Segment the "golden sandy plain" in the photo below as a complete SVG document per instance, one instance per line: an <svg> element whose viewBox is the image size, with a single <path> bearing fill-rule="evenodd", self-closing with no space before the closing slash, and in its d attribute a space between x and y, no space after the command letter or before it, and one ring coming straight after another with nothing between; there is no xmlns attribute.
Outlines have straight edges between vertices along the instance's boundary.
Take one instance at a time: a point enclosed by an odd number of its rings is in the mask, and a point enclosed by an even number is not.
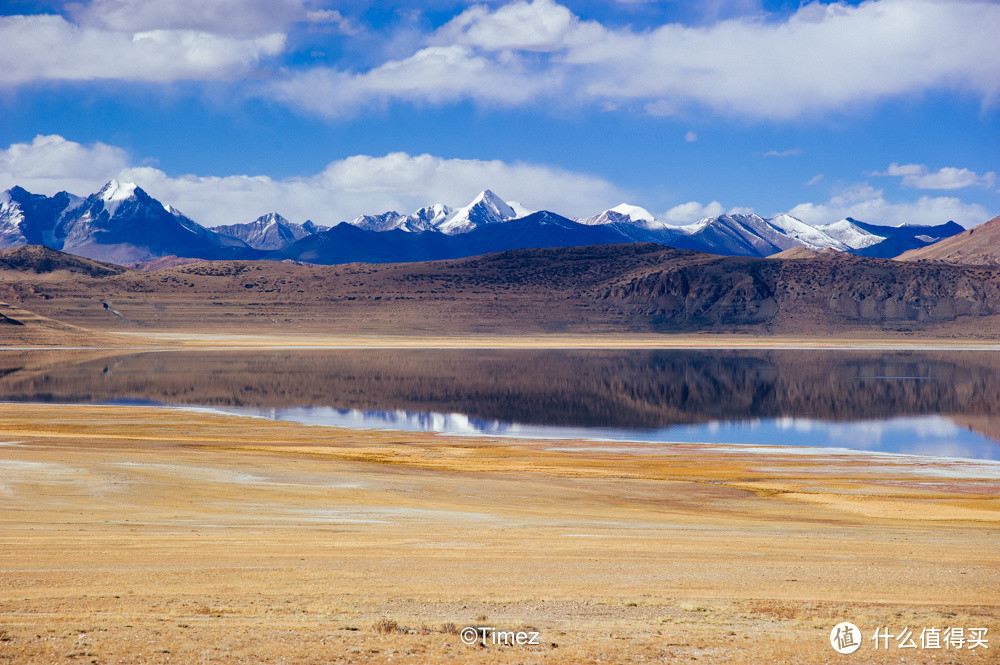
<svg viewBox="0 0 1000 665"><path fill-rule="evenodd" d="M185 410L127 406L50 406L0 404L0 663L658 663L997 662L1000 607L1000 475L996 464L737 446L658 446L344 430ZM875 650L869 641L853 656L838 656L829 645L830 628L844 619L858 624L868 637L877 625L893 629L935 627L990 628L990 650ZM455 631L470 624L539 632L538 646L465 646Z"/></svg>

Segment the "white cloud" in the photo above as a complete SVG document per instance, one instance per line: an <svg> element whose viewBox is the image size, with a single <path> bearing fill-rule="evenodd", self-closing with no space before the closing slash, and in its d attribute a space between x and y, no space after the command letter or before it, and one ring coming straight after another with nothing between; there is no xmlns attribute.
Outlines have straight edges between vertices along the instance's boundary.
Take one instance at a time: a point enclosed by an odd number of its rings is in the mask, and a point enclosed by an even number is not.
<svg viewBox="0 0 1000 665"><path fill-rule="evenodd" d="M685 135L684 140L687 142L694 142L698 140L698 134L693 131L688 131Z"/></svg>
<svg viewBox="0 0 1000 665"><path fill-rule="evenodd" d="M85 3L71 3L66 8L77 23L109 31L130 33L152 30L188 30L247 36L268 34L283 31L293 22L310 20L310 14L317 16L325 12L309 12L303 0L177 0L161 1L139 0L93 0Z"/></svg>
<svg viewBox="0 0 1000 665"><path fill-rule="evenodd" d="M128 154L120 148L98 142L88 146L69 141L58 135L39 136L30 143L15 143L0 152L0 191L18 185L34 193L51 195L63 190L75 193L93 191L129 164Z"/></svg>
<svg viewBox="0 0 1000 665"><path fill-rule="evenodd" d="M465 205L482 189L491 188L503 197L520 201L534 210L543 208L584 217L626 198L627 194L603 179L548 166L495 160L447 159L427 154L392 153L381 157L358 155L330 162L319 174L278 180L266 176L232 175L219 177L188 175L173 177L156 168L131 165L123 149L98 143L88 147L57 136L38 136L31 144L15 144L0 152L0 190L19 184L34 193L52 194L63 189L82 195L92 193L112 177L136 182L152 196L175 207L202 224L215 225L249 221L274 209L294 221L310 219L322 224L334 224L362 214L393 210L409 212L427 204Z"/></svg>
<svg viewBox="0 0 1000 665"><path fill-rule="evenodd" d="M479 48L488 51L513 50L548 52L563 50L571 45L581 45L592 39L603 37L604 30L598 23L582 21L568 9L551 0L520 0L491 11L486 6L477 5L466 10L443 26L429 39L430 43L441 45L460 45Z"/></svg>
<svg viewBox="0 0 1000 665"><path fill-rule="evenodd" d="M804 186L811 186L817 184L824 178L824 174L819 173L803 183Z"/></svg>
<svg viewBox="0 0 1000 665"><path fill-rule="evenodd" d="M426 38L431 47L368 71L322 70L297 72L277 86L285 101L319 113L341 115L334 102L342 92L351 100L365 102L392 98L441 104L467 98L489 105L506 99L565 104L637 103L658 116L685 107L707 107L724 114L775 119L794 119L808 114L847 111L859 104L940 90L972 94L991 104L1000 96L1000 50L994 45L1000 29L1000 4L983 0L870 0L859 5L810 3L781 20L766 20L761 16L732 18L704 26L668 24L649 30L607 27L594 21L583 21L553 0L517 1L492 10L477 4ZM457 76L442 75L449 67Z"/></svg>
<svg viewBox="0 0 1000 665"><path fill-rule="evenodd" d="M558 83L542 74L528 76L521 58L510 55L502 63L475 53L465 46L430 46L403 60L388 62L363 74L354 74L331 68L315 68L268 85L265 94L316 113L332 117L358 114L365 106L401 99L416 102L441 103L470 99L507 106L526 103L536 99Z"/></svg>
<svg viewBox="0 0 1000 665"><path fill-rule="evenodd" d="M902 164L892 163L885 172L876 172L871 174L877 176L894 176L901 177L903 186L925 189L954 190L973 186L992 187L997 181L997 174L991 171L981 175L969 169L953 167L944 167L932 173L925 164Z"/></svg>
<svg viewBox="0 0 1000 665"><path fill-rule="evenodd" d="M664 117L674 115L677 113L677 108L671 103L666 100L659 99L648 103L644 107L645 112L652 116L659 116Z"/></svg>
<svg viewBox="0 0 1000 665"><path fill-rule="evenodd" d="M239 38L186 30L154 30L130 34L75 26L56 14L32 16L0 16L0 85L13 85L42 80L88 80L107 79L157 81L228 78L238 75L265 56L283 51L285 40L282 34L271 34L250 38Z"/></svg>
<svg viewBox="0 0 1000 665"><path fill-rule="evenodd" d="M787 212L813 225L833 222L846 217L851 217L867 222L893 225L907 223L928 225L939 224L952 220L966 227L976 226L992 217L983 205L966 203L955 197L938 197L922 196L915 201L891 202L885 198L883 190L874 188L867 183L858 183L840 191L824 203L801 203Z"/></svg>
<svg viewBox="0 0 1000 665"><path fill-rule="evenodd" d="M350 19L337 10L316 10L312 11L308 11L305 18L307 22L315 24L322 24L333 25L341 33L347 35L354 35L361 32L361 28Z"/></svg>
<svg viewBox="0 0 1000 665"><path fill-rule="evenodd" d="M663 221L673 224L687 224L708 217L715 217L722 214L726 211L719 202L715 201L705 205L694 201L675 206L664 213L662 217Z"/></svg>
<svg viewBox="0 0 1000 665"><path fill-rule="evenodd" d="M1000 92L1000 52L995 48L994 30L1000 26L1000 4L981 2L952 3L928 0L878 0L854 7L838 3L828 5L810 4L780 23L743 19L727 20L702 29L670 24L648 33L608 30L606 39L568 52L564 61L589 69L587 93L594 95L658 96L685 99L729 113L779 118L795 117L811 111L840 110L854 103L935 89L960 89L990 97Z"/></svg>
<svg viewBox="0 0 1000 665"><path fill-rule="evenodd" d="M793 148L795 149L788 149L780 151L776 150L771 150L764 152L762 156L767 157L777 157L779 158L793 156L798 156L802 153L801 149Z"/></svg>

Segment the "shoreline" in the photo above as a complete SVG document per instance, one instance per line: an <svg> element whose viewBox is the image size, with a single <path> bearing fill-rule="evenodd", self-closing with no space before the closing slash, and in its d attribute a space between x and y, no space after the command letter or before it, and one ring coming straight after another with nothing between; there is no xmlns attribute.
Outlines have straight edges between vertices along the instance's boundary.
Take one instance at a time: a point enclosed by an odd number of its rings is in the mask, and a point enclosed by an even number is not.
<svg viewBox="0 0 1000 665"><path fill-rule="evenodd" d="M1000 612L999 480L913 476L913 464L854 456L828 457L683 444L669 457L550 451L551 441L510 440L392 431L359 431L143 406L13 404L0 406L0 526L0 606L4 632L0 655L18 662L57 662L80 652L99 662L198 662L213 645L226 645L218 661L326 663L345 656L357 663L427 663L592 662L598 653L606 663L684 661L826 663L832 626L849 619L869 634L877 626L988 626L992 637ZM469 624L528 629L543 635L542 647L467 648L456 632ZM867 650L864 662L898 662L900 652Z"/></svg>
<svg viewBox="0 0 1000 665"><path fill-rule="evenodd" d="M270 349L277 350L325 350L389 349L484 350L721 350L914 351L1000 351L1000 340L933 338L908 338L888 336L864 338L797 336L780 336L768 337L719 334L690 335L613 334L572 334L498 335L494 334L420 335L348 335L332 333L269 333L255 332L239 333L94 331L106 337L98 344L36 345L20 343L0 346L0 351L57 350L102 350L171 351L188 349L209 351ZM108 339L122 341L121 345L108 345Z"/></svg>
<svg viewBox="0 0 1000 665"><path fill-rule="evenodd" d="M995 459L858 449L839 446L814 446L798 444L735 443L720 441L679 441L601 437L597 434L587 435L584 427L566 427L566 433L546 435L530 432L495 433L487 432L467 432L371 426L365 427L302 421L244 412L249 407L230 407L177 403L0 401L0 408L9 407L104 409L149 409L166 412L187 412L231 419L237 422L244 419L323 429L338 435L357 433L383 434L387 436L420 435L453 439L458 444L487 440L539 446L554 452L600 453L625 456L640 455L676 455L699 451L728 455L753 455L799 458L836 458L838 462L856 463L864 461L873 462L880 458L888 462L910 463L916 465L980 465L991 470L996 469L995 474L959 476L954 477L981 480L1000 480L1000 459ZM935 472L923 476L941 478ZM523 423L509 423L515 427Z"/></svg>

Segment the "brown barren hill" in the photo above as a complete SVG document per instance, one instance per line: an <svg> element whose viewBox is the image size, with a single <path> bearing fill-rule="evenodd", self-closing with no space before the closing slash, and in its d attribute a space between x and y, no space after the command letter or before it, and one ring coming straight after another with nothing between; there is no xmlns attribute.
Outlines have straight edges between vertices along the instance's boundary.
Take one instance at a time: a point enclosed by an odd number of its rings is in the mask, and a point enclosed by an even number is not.
<svg viewBox="0 0 1000 665"><path fill-rule="evenodd" d="M70 346L74 345L93 346L120 345L121 342L108 335L92 331L45 317L5 302L0 301L0 346Z"/></svg>
<svg viewBox="0 0 1000 665"><path fill-rule="evenodd" d="M0 271L0 299L49 318L96 330L140 330L184 333L221 332L349 334L353 335L588 334L695 332L803 335L914 333L953 337L993 337L1000 331L1000 268L895 261L847 255L768 259L717 256L645 243L517 250L460 259L400 264L349 264L325 266L265 261L210 261L149 271L97 264L88 273L69 270L73 256L54 263L59 269L46 273L22 266Z"/></svg>
<svg viewBox="0 0 1000 665"><path fill-rule="evenodd" d="M63 271L68 273L98 277L120 274L126 271L125 267L73 255L39 245L29 245L0 250L0 271L30 272L37 274Z"/></svg>
<svg viewBox="0 0 1000 665"><path fill-rule="evenodd" d="M804 259L819 259L834 260L842 258L850 258L851 255L832 249L826 249L819 251L814 250L804 247L794 247L772 255L765 258L772 259L799 260Z"/></svg>
<svg viewBox="0 0 1000 665"><path fill-rule="evenodd" d="M896 258L900 261L931 261L970 265L986 265L991 266L1000 265L1000 215L978 226L959 234L925 247L908 251Z"/></svg>

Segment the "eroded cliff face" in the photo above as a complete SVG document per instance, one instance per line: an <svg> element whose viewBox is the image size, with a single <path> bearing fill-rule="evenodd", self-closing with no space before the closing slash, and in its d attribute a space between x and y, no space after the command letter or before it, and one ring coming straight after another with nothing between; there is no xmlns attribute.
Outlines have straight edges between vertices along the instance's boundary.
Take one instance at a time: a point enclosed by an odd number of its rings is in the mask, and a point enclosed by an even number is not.
<svg viewBox="0 0 1000 665"><path fill-rule="evenodd" d="M1000 281L995 271L926 264L914 266L879 260L850 259L764 260L726 258L711 263L692 266L670 266L622 281L602 291L599 298L638 306L656 324L672 328L758 324L772 321L785 312L813 313L820 317L867 323L929 322L950 321L960 316L986 316L1000 313Z"/></svg>
<svg viewBox="0 0 1000 665"><path fill-rule="evenodd" d="M667 269L631 279L604 291L600 297L640 306L643 313L651 317L655 324L680 328L717 324L728 325L756 324L770 321L781 309L775 290L777 280L761 274L762 266L741 262L733 266L727 266L720 263Z"/></svg>

